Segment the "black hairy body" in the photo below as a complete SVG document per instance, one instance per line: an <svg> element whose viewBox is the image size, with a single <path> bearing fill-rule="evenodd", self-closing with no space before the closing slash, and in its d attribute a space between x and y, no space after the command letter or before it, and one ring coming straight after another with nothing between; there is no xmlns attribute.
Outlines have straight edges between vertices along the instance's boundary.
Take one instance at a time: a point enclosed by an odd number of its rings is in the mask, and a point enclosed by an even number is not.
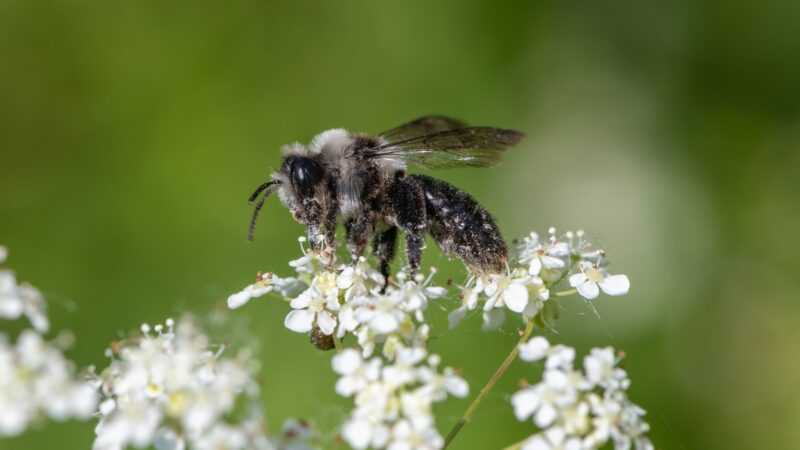
<svg viewBox="0 0 800 450"><path fill-rule="evenodd" d="M519 142L524 135L516 131L485 127L468 127L460 121L438 116L428 116L376 136L352 133L338 129L326 131L317 136L308 147L297 144L285 148L281 169L250 198L252 203L263 190L265 195L257 205L251 225L251 235L256 216L267 195L275 189L297 221L306 224L309 241L314 251L332 251L336 249L335 235L337 224L344 223L348 250L354 261L363 255L370 241L382 273L388 276L399 236L404 236L408 265L413 273L419 270L425 235L430 235L443 251L456 256L472 271L496 273L505 270L508 249L490 213L468 194L446 182L430 177L406 172L406 164L433 168L474 167L489 167L499 163L503 151Z"/></svg>

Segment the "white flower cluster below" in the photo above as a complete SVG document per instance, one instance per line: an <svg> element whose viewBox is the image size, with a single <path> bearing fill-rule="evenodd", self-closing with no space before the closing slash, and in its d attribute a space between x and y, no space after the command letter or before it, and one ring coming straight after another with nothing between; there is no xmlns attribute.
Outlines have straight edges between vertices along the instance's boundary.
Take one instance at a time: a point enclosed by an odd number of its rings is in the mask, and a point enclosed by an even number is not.
<svg viewBox="0 0 800 450"><path fill-rule="evenodd" d="M33 424L45 418L61 421L69 419L87 419L96 411L97 395L91 383L76 377L74 366L63 354L63 346L57 342L49 342L42 336L49 328L44 297L36 288L27 284L18 284L13 271L0 268L0 318L14 320L26 315L34 328L22 331L14 343L6 333L0 332L0 436L14 436L24 432ZM0 264L4 263L7 256L7 250L0 245Z"/></svg>
<svg viewBox="0 0 800 450"><path fill-rule="evenodd" d="M263 434L257 409L252 409L240 423L230 423L224 418L234 410L235 403L240 396L253 397L257 394L257 386L247 362L248 355L244 354L236 357L223 357L222 347L214 349L210 341L197 327L191 318L186 317L176 324L170 318L165 325L142 326L142 335L113 345L109 352L112 357L111 363L98 377L99 388L104 398L100 405L100 415L93 450L120 450L130 445L140 447L154 445L158 450L209 449L237 450L271 448Z"/></svg>
<svg viewBox="0 0 800 450"><path fill-rule="evenodd" d="M356 407L342 428L342 436L355 450L368 448L396 450L412 449L433 450L442 448L444 440L435 427L431 404L447 399L448 394L464 398L468 393L468 384L449 367L438 373L439 356L429 355L425 349L399 346L396 350L394 361L388 364L376 357L366 360L355 349L347 349L333 357L333 370L341 376L336 385L336 392L345 397L354 397Z"/></svg>
<svg viewBox="0 0 800 450"><path fill-rule="evenodd" d="M618 360L611 347L593 349L583 360L583 371L574 369L575 349L561 345L551 346L544 337L535 337L520 347L520 358L526 361L546 360L542 379L539 383L524 388L513 395L511 401L516 417L520 420L532 419L535 425L543 431L533 435L522 444L522 450L585 450L602 448L609 440L613 442L615 450L653 450L653 446L645 434L650 428L643 418L645 411L628 399L626 391L630 384L626 371L617 366Z"/></svg>

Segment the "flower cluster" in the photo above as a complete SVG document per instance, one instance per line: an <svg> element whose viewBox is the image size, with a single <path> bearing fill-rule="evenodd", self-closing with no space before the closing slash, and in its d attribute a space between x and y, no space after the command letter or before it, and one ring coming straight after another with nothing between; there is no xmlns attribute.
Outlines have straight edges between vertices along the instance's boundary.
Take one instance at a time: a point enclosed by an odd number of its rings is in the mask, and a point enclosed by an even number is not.
<svg viewBox="0 0 800 450"><path fill-rule="evenodd" d="M326 258L324 253L308 252L301 246L304 256L289 263L297 273L295 277L281 278L270 273L266 276L259 274L255 283L228 298L228 307L235 308L242 306L252 298L259 297L274 290L289 300L292 309L285 318L285 327L297 333L307 333L317 329L324 335L340 339L349 334L356 337L365 357L370 356L378 343L383 343L392 337L399 337L409 345L427 338L427 328L424 324L424 312L428 305L428 300L445 296L447 289L431 285L434 269L428 277L418 274L413 277L404 272L397 273L393 282L389 282L362 257L355 264L342 265L335 269L328 268L332 261ZM300 238L301 245L306 238Z"/></svg>
<svg viewBox="0 0 800 450"><path fill-rule="evenodd" d="M32 330L24 330L18 338L16 344L9 343L5 335L0 334L0 435L16 435L22 433L33 421L42 416L61 421L72 418L87 419L94 413L97 403L97 396L92 384L75 378L73 364L65 358L61 350L57 345L46 342L40 334Z"/></svg>
<svg viewBox="0 0 800 450"><path fill-rule="evenodd" d="M368 448L440 448L444 442L436 428L431 409L433 403L443 401L449 394L462 397L468 393L468 385L449 367L438 373L439 357L426 351L429 329L424 316L429 300L443 297L448 293L444 287L432 286L433 268L428 276L400 272L391 280L387 280L362 257L354 263L331 268L330 255L323 252L307 252L302 246L305 239L301 238L302 257L289 263L296 271L296 277L281 278L271 274L259 275L255 283L228 298L229 308L239 307L253 298L276 290L288 300L292 309L285 318L285 327L299 333L318 333L336 340L352 334L356 339L359 349L349 348L333 357L333 368L341 377L336 386L337 393L346 397L354 397L356 407L342 428L342 437L353 447L359 449ZM379 356L371 357L379 345L383 348Z"/></svg>
<svg viewBox="0 0 800 450"><path fill-rule="evenodd" d="M249 355L245 352L233 357L223 357L224 346L214 346L188 316L176 323L169 318L164 325L142 326L140 336L114 343L108 351L112 363L96 378L103 399L100 405L100 415L93 450L118 450L130 445L138 447L153 445L159 450L206 449L225 449L230 450L272 448L264 435L259 419L260 413L253 402L238 423L229 420L239 399L253 400L257 393L257 385L253 377L253 368L248 365Z"/></svg>
<svg viewBox="0 0 800 450"><path fill-rule="evenodd" d="M523 319L529 319L536 316L550 304L551 290L567 276L570 284L578 294L588 300L596 298L601 290L609 295L617 296L627 293L629 289L629 279L624 275L610 275L606 268L608 262L603 251L594 249L583 231L565 233L562 239L557 237L555 228L550 228L548 239L542 241L534 231L518 247L514 264L503 274L474 274L461 289L462 305L450 313L449 320L452 329L466 316L467 312L475 309L483 302L484 329L495 329L505 321L505 309L521 314Z"/></svg>
<svg viewBox="0 0 800 450"><path fill-rule="evenodd" d="M18 283L15 274L12 270L2 269L0 273L0 318L14 320L24 315L28 318L35 330L41 333L46 333L49 329L49 323L46 310L46 303L40 291L27 283ZM7 249L0 245L0 264L4 263L7 256Z"/></svg>
<svg viewBox="0 0 800 450"><path fill-rule="evenodd" d="M619 360L611 347L593 349L583 360L583 371L574 369L575 349L561 345L551 346L544 337L535 337L520 347L520 358L526 361L545 360L542 381L534 385L526 387L514 394L511 399L516 417L522 421L531 418L537 427L543 430L527 439L522 445L522 450L545 450L556 449L579 450L602 448L607 442L612 441L616 450L652 450L653 446L645 434L650 428L643 418L645 411L628 399L626 391L630 384L626 371L617 366Z"/></svg>
<svg viewBox="0 0 800 450"><path fill-rule="evenodd" d="M440 374L438 367L440 360L437 355L429 355L425 349L397 345L391 354L393 361L385 363L377 357L366 360L355 349L347 349L333 357L333 370L341 376L336 384L336 392L345 397L354 397L356 407L342 428L342 437L355 449L375 448L402 449L440 449L445 442L435 427L431 404L447 399L448 394L464 398L468 393L468 384L450 368L445 368Z"/></svg>
<svg viewBox="0 0 800 450"><path fill-rule="evenodd" d="M14 343L6 333L0 332L0 435L11 436L23 433L33 422L46 417L54 420L87 419L94 413L97 403L97 395L91 383L76 377L74 366L63 354L65 342L69 340L69 334L63 334L53 342L46 341L42 334L49 329L45 300L36 288L27 284L18 284L14 273L9 270L0 270L0 318L15 319L25 315L30 321L34 328L22 331ZM6 249L0 245L0 263L4 262L7 255Z"/></svg>

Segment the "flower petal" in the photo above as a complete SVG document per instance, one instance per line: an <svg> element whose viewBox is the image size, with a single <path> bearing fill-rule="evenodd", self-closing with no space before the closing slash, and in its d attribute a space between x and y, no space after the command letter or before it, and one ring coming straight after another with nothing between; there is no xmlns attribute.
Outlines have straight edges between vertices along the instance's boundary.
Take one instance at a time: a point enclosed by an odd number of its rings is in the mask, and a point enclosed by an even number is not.
<svg viewBox="0 0 800 450"><path fill-rule="evenodd" d="M595 298L599 295L599 288L596 282L587 281L576 286L579 294L585 298L591 300Z"/></svg>
<svg viewBox="0 0 800 450"><path fill-rule="evenodd" d="M512 396L511 401L517 419L521 421L525 420L529 417L539 408L540 402L538 393L533 388L527 388L517 392Z"/></svg>
<svg viewBox="0 0 800 450"><path fill-rule="evenodd" d="M326 311L322 311L317 314L317 324L322 332L326 335L331 335L335 328L336 324L336 320L331 314Z"/></svg>
<svg viewBox="0 0 800 450"><path fill-rule="evenodd" d="M575 288L582 284L588 280L588 278L585 274L581 272L582 273L577 273L570 276L569 279L569 283L571 287Z"/></svg>
<svg viewBox="0 0 800 450"><path fill-rule="evenodd" d="M303 309L308 307L311 302L312 298L318 294L313 286L302 293L297 297L291 300L290 306L295 309Z"/></svg>
<svg viewBox="0 0 800 450"><path fill-rule="evenodd" d="M547 355L547 351L550 347L550 345L546 338L539 336L535 336L520 347L519 357L525 361L536 361L542 359Z"/></svg>
<svg viewBox="0 0 800 450"><path fill-rule="evenodd" d="M544 255L540 258L545 267L552 269L559 269L565 267L565 262L561 259L552 256Z"/></svg>
<svg viewBox="0 0 800 450"><path fill-rule="evenodd" d="M347 266L337 278L336 281L337 287L340 289L347 289L353 285L355 280L355 269L351 266Z"/></svg>
<svg viewBox="0 0 800 450"><path fill-rule="evenodd" d="M464 319L466 315L467 309L466 305L458 308L452 311L448 314L448 319L449 329L453 329L457 327L460 322Z"/></svg>
<svg viewBox="0 0 800 450"><path fill-rule="evenodd" d="M246 290L230 295L227 300L227 304L230 309L235 309L240 307L246 304L252 298L249 291ZM5 314L0 314L1 315L6 316Z"/></svg>
<svg viewBox="0 0 800 450"><path fill-rule="evenodd" d="M543 266L541 261L543 260L538 257L534 257L531 261L529 268L529 273L534 276L538 276Z"/></svg>
<svg viewBox="0 0 800 450"><path fill-rule="evenodd" d="M286 315L284 324L289 329L296 332L303 333L307 332L311 330L314 318L314 314L306 310L295 310Z"/></svg>
<svg viewBox="0 0 800 450"><path fill-rule="evenodd" d="M503 292L503 300L507 307L511 310L518 313L523 311L528 302L528 290L523 284L513 283L506 288Z"/></svg>
<svg viewBox="0 0 800 450"><path fill-rule="evenodd" d="M350 420L342 426L342 436L350 446L357 450L366 449L369 445L372 438L372 431L373 425L367 418Z"/></svg>
<svg viewBox="0 0 800 450"><path fill-rule="evenodd" d="M544 402L538 410L534 418L534 422L537 426L541 428L545 428L552 424L556 418L558 414L556 408L549 404L545 403Z"/></svg>
<svg viewBox="0 0 800 450"><path fill-rule="evenodd" d="M399 320L394 316L387 313L378 313L373 316L369 323L370 328L375 332L379 334L387 334L395 331L399 326Z"/></svg>
<svg viewBox="0 0 800 450"><path fill-rule="evenodd" d="M613 296L625 295L629 290L630 284L628 277L625 275L612 275L604 278L599 284L600 288L607 294Z"/></svg>
<svg viewBox="0 0 800 450"><path fill-rule="evenodd" d="M347 348L332 358L332 367L335 372L344 375L352 374L354 372L362 365L362 359L358 351L352 348Z"/></svg>

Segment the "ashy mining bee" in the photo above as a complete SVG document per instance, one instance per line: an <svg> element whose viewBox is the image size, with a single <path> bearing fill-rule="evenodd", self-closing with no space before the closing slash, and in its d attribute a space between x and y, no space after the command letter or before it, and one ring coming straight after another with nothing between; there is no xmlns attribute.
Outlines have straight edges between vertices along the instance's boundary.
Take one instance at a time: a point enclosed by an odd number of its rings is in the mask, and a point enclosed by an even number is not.
<svg viewBox="0 0 800 450"><path fill-rule="evenodd" d="M424 237L428 232L443 251L458 256L469 270L496 274L506 269L507 247L490 213L468 194L446 182L419 174L407 174L408 166L435 169L446 169L464 167L491 167L500 163L505 150L519 143L524 136L522 132L490 127L471 127L458 120L440 116L426 116L375 136L338 129L327 130L317 135L307 147L297 143L283 147L283 161L279 170L250 197L251 204L263 193L254 210L249 232L251 240L259 211L269 194L277 190L281 200L298 222L305 224L312 249L336 249L335 236L337 223L344 222L348 249L354 262L362 255L371 237L382 275L388 276L399 230L404 233L408 264L412 273L419 269Z"/></svg>

